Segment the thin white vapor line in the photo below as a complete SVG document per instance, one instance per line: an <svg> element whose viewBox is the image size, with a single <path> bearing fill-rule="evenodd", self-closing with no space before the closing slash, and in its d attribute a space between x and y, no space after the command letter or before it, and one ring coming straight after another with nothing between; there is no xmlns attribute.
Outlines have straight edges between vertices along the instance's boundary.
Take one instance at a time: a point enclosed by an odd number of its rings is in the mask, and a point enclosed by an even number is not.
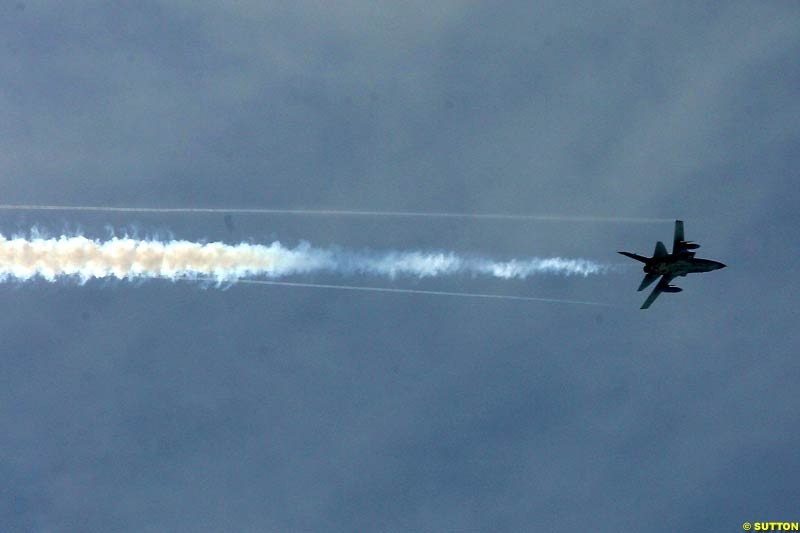
<svg viewBox="0 0 800 533"><path fill-rule="evenodd" d="M239 283L246 284L312 288L333 289L355 291L391 293L429 295L506 300L528 301L587 305L609 307L614 307L610 304L595 302L561 299L492 294L425 290L378 287L325 284L294 282L288 282L246 279L238 279L231 282L235 284ZM195 277L179 278L191 281L199 281L218 282L215 278Z"/></svg>
<svg viewBox="0 0 800 533"><path fill-rule="evenodd" d="M429 218L469 219L568 222L650 223L673 222L668 218L619 217L597 216L576 216L512 214L471 213L385 211L353 210L307 209L232 208L228 209L218 208L193 208L171 207L159 208L147 207L84 206L52 205L0 204L0 210L13 211L66 211L136 213L178 213L197 214L284 215L323 216L353 216Z"/></svg>

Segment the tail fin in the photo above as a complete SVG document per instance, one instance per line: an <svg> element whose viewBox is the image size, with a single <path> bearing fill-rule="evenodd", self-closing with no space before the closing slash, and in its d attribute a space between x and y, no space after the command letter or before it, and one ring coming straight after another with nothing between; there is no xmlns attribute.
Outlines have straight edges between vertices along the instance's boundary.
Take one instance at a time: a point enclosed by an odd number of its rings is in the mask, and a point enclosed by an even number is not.
<svg viewBox="0 0 800 533"><path fill-rule="evenodd" d="M663 242L659 241L656 244L653 256L654 259L664 257L668 255L668 252Z"/></svg>

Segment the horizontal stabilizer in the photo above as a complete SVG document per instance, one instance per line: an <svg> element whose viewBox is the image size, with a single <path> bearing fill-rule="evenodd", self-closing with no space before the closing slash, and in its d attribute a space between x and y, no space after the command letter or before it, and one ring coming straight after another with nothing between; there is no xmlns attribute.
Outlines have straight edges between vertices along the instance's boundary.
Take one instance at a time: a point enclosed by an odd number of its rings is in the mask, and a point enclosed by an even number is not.
<svg viewBox="0 0 800 533"><path fill-rule="evenodd" d="M659 276L659 274L647 273L643 279L637 291L642 291L654 282Z"/></svg>
<svg viewBox="0 0 800 533"><path fill-rule="evenodd" d="M681 289L668 285L673 278L671 275L664 275L655 287L642 305L640 309L648 309L656 299L663 292L677 292Z"/></svg>
<svg viewBox="0 0 800 533"><path fill-rule="evenodd" d="M618 253L625 256L636 260L641 262L646 263L648 262L649 258L644 257L637 254L632 253L628 252L620 251Z"/></svg>

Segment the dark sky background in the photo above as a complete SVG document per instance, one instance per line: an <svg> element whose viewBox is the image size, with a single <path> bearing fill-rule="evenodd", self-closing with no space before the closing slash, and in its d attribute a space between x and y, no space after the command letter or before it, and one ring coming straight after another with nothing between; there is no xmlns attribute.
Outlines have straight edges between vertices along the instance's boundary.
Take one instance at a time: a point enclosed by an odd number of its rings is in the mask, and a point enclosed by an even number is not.
<svg viewBox="0 0 800 533"><path fill-rule="evenodd" d="M567 298L608 303L605 307L241 285L222 290L188 282L4 283L0 290L0 527L4 531L741 531L742 521L800 520L800 367L797 305L800 135L800 5L794 2L652 3L610 2L311 2L0 2L0 172L2 203L168 207L313 208L683 218L688 238L704 244L698 255L728 263L727 270L678 280L685 292L665 295L643 312L636 264L593 278L536 277L525 280L296 277L294 281ZM621 265L618 249L650 254L656 240L671 241L672 223L649 224L263 216L177 215L0 212L2 234L42 230L105 237L109 229L185 239L337 245L358 249L444 249L502 258L561 255Z"/></svg>

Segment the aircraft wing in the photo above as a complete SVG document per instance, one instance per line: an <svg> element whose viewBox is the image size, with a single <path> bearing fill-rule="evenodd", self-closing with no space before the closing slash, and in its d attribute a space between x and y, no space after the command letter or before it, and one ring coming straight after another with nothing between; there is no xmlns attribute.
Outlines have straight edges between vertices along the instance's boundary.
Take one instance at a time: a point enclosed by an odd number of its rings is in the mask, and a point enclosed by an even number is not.
<svg viewBox="0 0 800 533"><path fill-rule="evenodd" d="M675 225L673 245L672 253L676 255L685 250L684 245L685 240L684 233L684 228L682 220L676 220Z"/></svg>
<svg viewBox="0 0 800 533"><path fill-rule="evenodd" d="M684 225L682 220L675 220L675 226L672 255L677 256L686 256L693 257L695 253L689 250L694 250L700 247L699 244L688 241L685 240L684 231Z"/></svg>
<svg viewBox="0 0 800 533"><path fill-rule="evenodd" d="M664 275L660 280L656 286L642 305L640 309L648 309L651 305L662 292L669 287L669 284L672 280L674 276Z"/></svg>

